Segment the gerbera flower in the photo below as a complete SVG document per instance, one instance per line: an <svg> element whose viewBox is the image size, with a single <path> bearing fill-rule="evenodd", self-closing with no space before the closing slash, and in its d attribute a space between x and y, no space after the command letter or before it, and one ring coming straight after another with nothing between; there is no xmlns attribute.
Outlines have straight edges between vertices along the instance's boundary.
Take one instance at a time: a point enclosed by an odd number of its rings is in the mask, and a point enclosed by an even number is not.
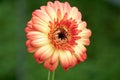
<svg viewBox="0 0 120 80"><path fill-rule="evenodd" d="M44 63L44 67L49 69L50 71L54 71L57 67L59 63L60 61L60 63L64 69L65 70L74 66L79 63L84 61L85 60L87 56L86 54L86 50L85 45L89 45L90 44L89 37L91 36L91 32L90 30L86 28L86 22L81 20L81 14L76 7L71 7L68 2L62 3L58 1L56 1L53 3L49 1L47 4L47 6L41 6L40 9L35 10L32 14L32 16L31 20L27 23L27 27L25 29L26 34L28 41L27 39L26 44L28 48L28 52L34 52L34 56L37 62L40 63Z"/></svg>

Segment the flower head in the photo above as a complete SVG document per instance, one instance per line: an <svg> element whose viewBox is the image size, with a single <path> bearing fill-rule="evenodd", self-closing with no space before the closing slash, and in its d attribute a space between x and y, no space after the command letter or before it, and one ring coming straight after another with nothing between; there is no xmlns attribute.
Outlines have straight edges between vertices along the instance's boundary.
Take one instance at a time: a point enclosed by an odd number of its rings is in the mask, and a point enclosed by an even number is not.
<svg viewBox="0 0 120 80"><path fill-rule="evenodd" d="M48 1L47 6L41 6L40 9L35 10L32 14L32 16L31 20L27 23L27 27L25 29L26 34L28 41L27 39L26 44L28 48L28 52L34 52L34 56L37 62L40 63L44 63L44 67L49 69L49 70L53 71L57 68L59 61L60 63L64 69L65 70L74 66L79 63L84 61L85 60L87 56L86 54L86 50L85 45L89 45L90 44L89 37L91 36L91 32L90 30L86 28L86 22L81 20L81 14L76 7L71 7L68 2L62 3L58 1L53 2L55 3L49 2Z"/></svg>

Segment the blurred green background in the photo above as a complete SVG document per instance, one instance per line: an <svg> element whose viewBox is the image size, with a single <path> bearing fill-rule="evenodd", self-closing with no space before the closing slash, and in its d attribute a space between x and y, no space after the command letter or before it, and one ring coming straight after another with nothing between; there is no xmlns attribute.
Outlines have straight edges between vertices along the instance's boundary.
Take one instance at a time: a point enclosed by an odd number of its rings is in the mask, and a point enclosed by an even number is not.
<svg viewBox="0 0 120 80"><path fill-rule="evenodd" d="M59 0L62 1L67 1L72 5L70 6L75 6L79 8L79 11L81 11L83 17L81 18L86 21L87 21L88 26L92 31L91 44L87 49L87 53L88 57L86 61L78 65L71 69L69 69L66 73L61 67L61 66L58 67L55 73L55 80L120 80L120 0ZM31 13L36 9L43 5L46 5L48 0L0 0L0 80L47 80L48 70L47 70L43 68L43 64L38 65L33 57L33 54L28 54L26 50L25 41L26 41L24 29L26 27L26 23L30 20L31 16Z"/></svg>

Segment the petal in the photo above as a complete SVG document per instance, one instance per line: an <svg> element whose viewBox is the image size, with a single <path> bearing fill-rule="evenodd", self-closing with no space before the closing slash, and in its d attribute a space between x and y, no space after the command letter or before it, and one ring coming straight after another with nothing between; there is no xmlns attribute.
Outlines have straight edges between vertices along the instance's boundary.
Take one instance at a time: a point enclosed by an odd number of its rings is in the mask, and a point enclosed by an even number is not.
<svg viewBox="0 0 120 80"><path fill-rule="evenodd" d="M79 11L78 13L77 11L76 17L75 21L76 19L77 23L78 25L81 21L82 23L82 15Z"/></svg>
<svg viewBox="0 0 120 80"><path fill-rule="evenodd" d="M45 8L47 13L50 17L52 20L53 22L57 17L56 13L52 7L48 6L45 7L47 8Z"/></svg>
<svg viewBox="0 0 120 80"><path fill-rule="evenodd" d="M88 24L84 21L82 22L78 25L78 29L81 30L85 29L87 25Z"/></svg>
<svg viewBox="0 0 120 80"><path fill-rule="evenodd" d="M47 23L39 18L40 17L34 16L33 16L31 20L33 25L33 23L37 23L45 26L50 24L48 23Z"/></svg>
<svg viewBox="0 0 120 80"><path fill-rule="evenodd" d="M80 40L79 38L79 42L83 44L84 45L89 45L90 43L89 37L91 36L91 31L89 29L86 29L82 30L82 32L78 34L81 38Z"/></svg>
<svg viewBox="0 0 120 80"><path fill-rule="evenodd" d="M63 9L64 13L68 12L66 13L69 14L71 9L71 8L68 2L65 2L63 5Z"/></svg>
<svg viewBox="0 0 120 80"><path fill-rule="evenodd" d="M50 20L51 22L51 20L47 13L42 10L35 10L32 14L33 18L35 16L40 18L42 20L47 23L49 23Z"/></svg>
<svg viewBox="0 0 120 80"><path fill-rule="evenodd" d="M27 48L28 52L32 53L36 51L37 51L38 48L32 47L28 47L28 50Z"/></svg>
<svg viewBox="0 0 120 80"><path fill-rule="evenodd" d="M69 18L72 18L74 21L74 19L78 22L82 21L81 20L81 14L76 7L72 7L72 9L70 11Z"/></svg>
<svg viewBox="0 0 120 80"><path fill-rule="evenodd" d="M82 49L81 51L79 46L75 46L74 48L75 52L74 54L78 61L79 62L83 62L85 60L80 56L83 55L84 52L83 51Z"/></svg>
<svg viewBox="0 0 120 80"><path fill-rule="evenodd" d="M38 17L33 17L32 20L33 24L32 25L34 29L40 31L41 32L48 33L50 30L50 28L49 28L47 23L42 22Z"/></svg>
<svg viewBox="0 0 120 80"><path fill-rule="evenodd" d="M59 8L57 11L57 19L59 22L62 18L61 12Z"/></svg>
<svg viewBox="0 0 120 80"><path fill-rule="evenodd" d="M39 61L43 61L52 56L53 52L54 52L54 48L50 45L46 45L41 47L35 52L34 56L35 58L41 60Z"/></svg>
<svg viewBox="0 0 120 80"><path fill-rule="evenodd" d="M73 55L72 56L72 63L73 63L71 67L73 67L77 64L78 64L77 58Z"/></svg>
<svg viewBox="0 0 120 80"><path fill-rule="evenodd" d="M32 31L28 33L27 32L26 36L28 39L33 40L43 38L47 38L47 35L43 33L36 31Z"/></svg>
<svg viewBox="0 0 120 80"><path fill-rule="evenodd" d="M89 38L91 35L91 30L87 29L83 29L85 30L81 30L83 31L79 33L79 36L83 38Z"/></svg>
<svg viewBox="0 0 120 80"><path fill-rule="evenodd" d="M81 56L83 59L84 61L87 57L87 55L85 51Z"/></svg>
<svg viewBox="0 0 120 80"><path fill-rule="evenodd" d="M45 26L38 24L33 24L33 27L37 30L44 33L48 34L50 30L47 26Z"/></svg>
<svg viewBox="0 0 120 80"><path fill-rule="evenodd" d="M67 54L63 51L60 51L60 55L59 56L60 62L65 71L69 68L69 62L67 58Z"/></svg>
<svg viewBox="0 0 120 80"><path fill-rule="evenodd" d="M32 20L31 20L27 23L27 27L33 28L32 27Z"/></svg>
<svg viewBox="0 0 120 80"><path fill-rule="evenodd" d="M64 14L63 11L63 5L62 7L63 3L58 2L60 1L55 1L55 4L54 2L55 7L54 7L57 14L59 20L61 20L62 19Z"/></svg>
<svg viewBox="0 0 120 80"><path fill-rule="evenodd" d="M47 59L44 63L44 67L50 70L50 71L54 71L57 67L58 65L58 60L53 64L51 64L50 60L51 62L51 58Z"/></svg>
<svg viewBox="0 0 120 80"><path fill-rule="evenodd" d="M27 40L26 42L26 46L31 47L31 40Z"/></svg>
<svg viewBox="0 0 120 80"><path fill-rule="evenodd" d="M84 45L88 46L90 44L90 40L88 39L80 39L79 41Z"/></svg>
<svg viewBox="0 0 120 80"><path fill-rule="evenodd" d="M26 46L28 46L28 50L27 48L28 52L30 52L31 53L36 51L38 48L32 46L31 44L31 40L27 40L26 42Z"/></svg>
<svg viewBox="0 0 120 80"><path fill-rule="evenodd" d="M43 46L49 44L50 44L50 43L49 39L45 37L41 37L40 39L36 39L31 42L31 45L35 47L38 47Z"/></svg>
<svg viewBox="0 0 120 80"><path fill-rule="evenodd" d="M40 9L45 12L47 11L45 10L46 6L41 6Z"/></svg>
<svg viewBox="0 0 120 80"><path fill-rule="evenodd" d="M31 20L27 23L27 27L25 28L25 32L29 32L34 30L32 27L32 20Z"/></svg>
<svg viewBox="0 0 120 80"><path fill-rule="evenodd" d="M65 51L65 53L67 57L69 63L69 67L73 67L76 63L76 59L73 57L74 55L68 51Z"/></svg>
<svg viewBox="0 0 120 80"><path fill-rule="evenodd" d="M51 58L51 62L49 63L53 64L58 60L59 54L59 50L55 50L55 51L52 56Z"/></svg>
<svg viewBox="0 0 120 80"><path fill-rule="evenodd" d="M53 8L54 8L54 4L50 1L48 1L47 6L49 6Z"/></svg>
<svg viewBox="0 0 120 80"><path fill-rule="evenodd" d="M25 30L25 32L29 32L34 30L33 29L29 27L26 27Z"/></svg>
<svg viewBox="0 0 120 80"><path fill-rule="evenodd" d="M86 47L78 40L76 41L78 45L76 46L79 47L79 51L80 49L83 53L86 52Z"/></svg>

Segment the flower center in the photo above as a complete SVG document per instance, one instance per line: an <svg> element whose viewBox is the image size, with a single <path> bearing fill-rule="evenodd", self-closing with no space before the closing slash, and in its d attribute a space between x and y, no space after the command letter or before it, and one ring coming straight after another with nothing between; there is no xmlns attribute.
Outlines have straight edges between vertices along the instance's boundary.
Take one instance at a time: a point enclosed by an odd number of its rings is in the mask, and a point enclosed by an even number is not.
<svg viewBox="0 0 120 80"><path fill-rule="evenodd" d="M60 22L56 21L53 23L51 21L49 26L51 30L50 31L48 35L48 37L55 48L64 50L68 50L72 52L73 52L72 46L73 48L76 44L77 46L76 40L80 39L80 37L78 35L79 31L80 32L77 28L78 25L77 24L75 21L76 20L69 19L67 20L61 20Z"/></svg>
<svg viewBox="0 0 120 80"><path fill-rule="evenodd" d="M57 28L53 33L53 35L51 36L56 45L60 45L65 44L68 40L68 36L69 38L68 32L63 28Z"/></svg>
<svg viewBox="0 0 120 80"><path fill-rule="evenodd" d="M60 31L62 32L58 33L58 38L62 40L64 40L66 37L66 35L64 31Z"/></svg>

